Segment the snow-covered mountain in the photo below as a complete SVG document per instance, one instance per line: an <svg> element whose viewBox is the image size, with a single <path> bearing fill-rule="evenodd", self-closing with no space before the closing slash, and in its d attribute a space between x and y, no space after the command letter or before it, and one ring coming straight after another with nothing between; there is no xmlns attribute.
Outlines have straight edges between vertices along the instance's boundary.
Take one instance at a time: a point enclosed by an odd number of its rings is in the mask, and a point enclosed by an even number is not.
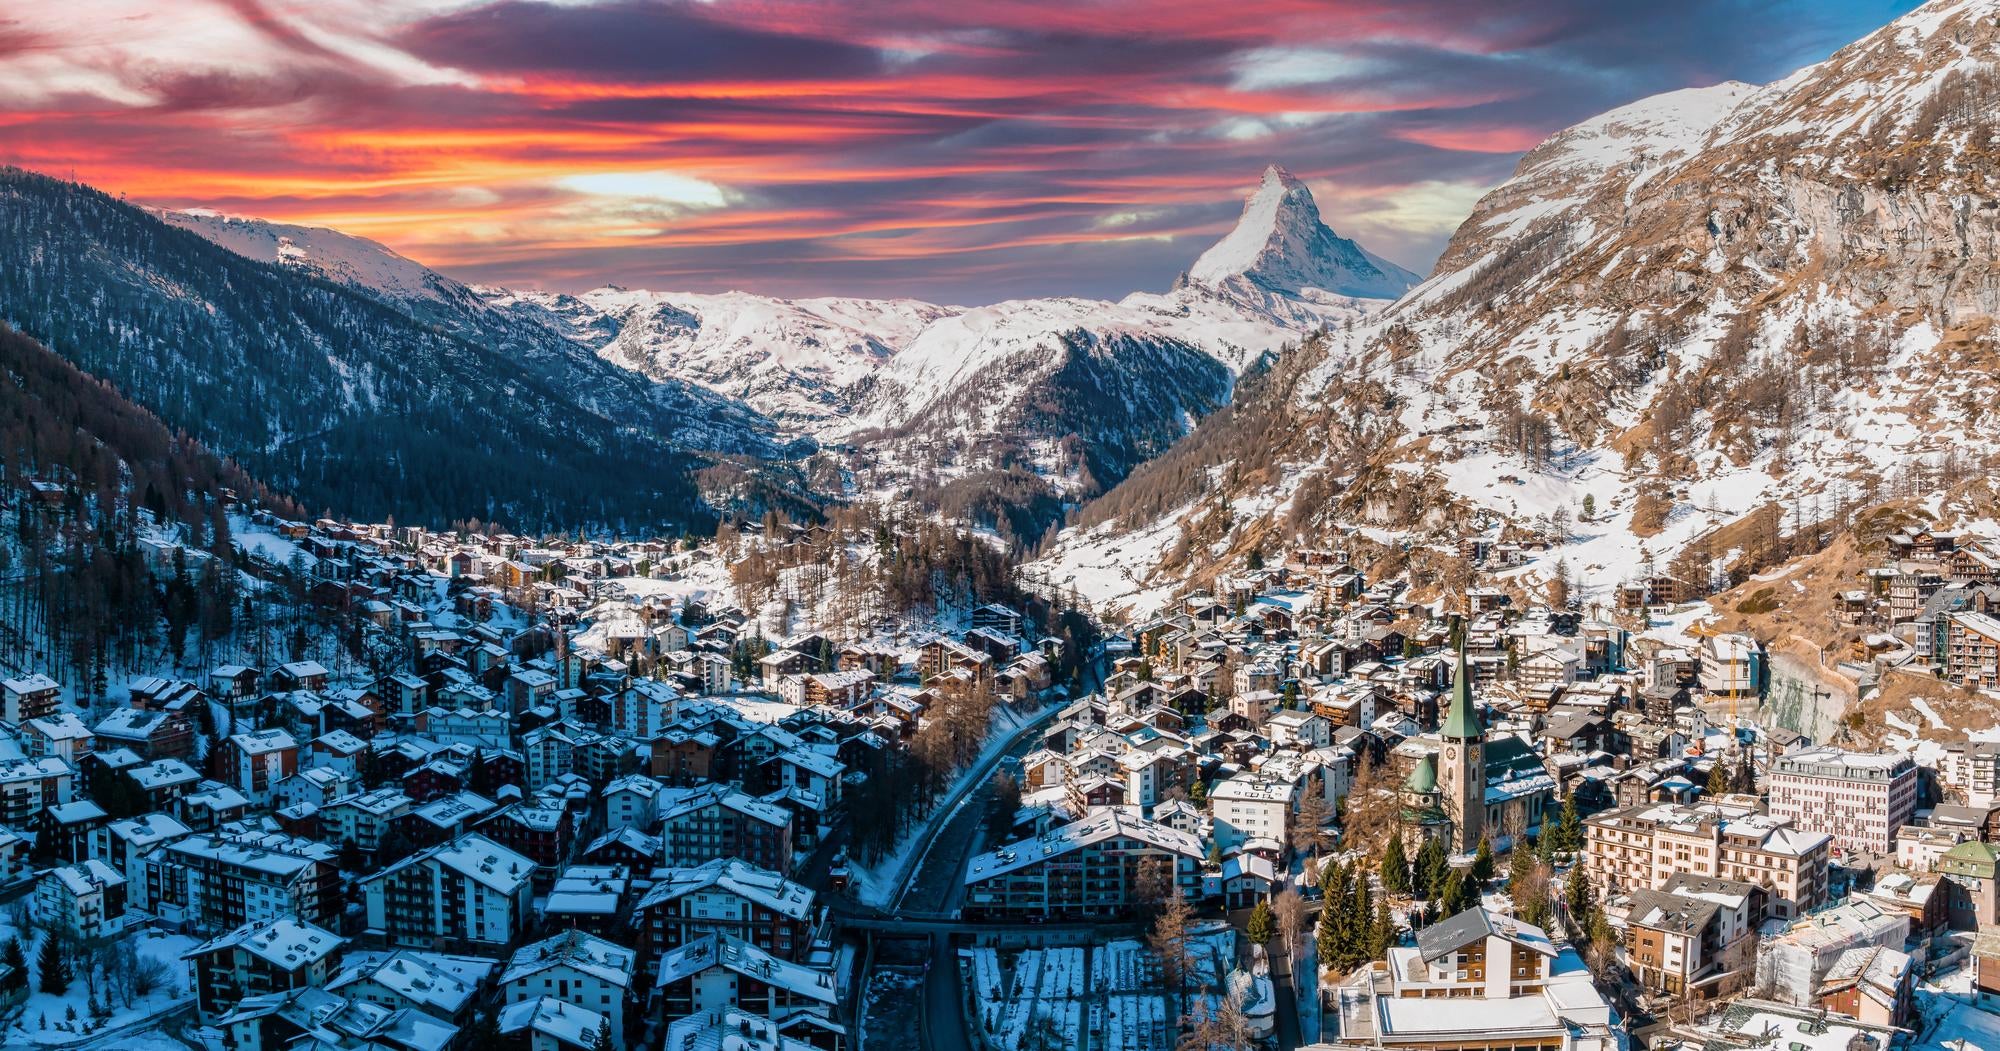
<svg viewBox="0 0 2000 1051"><path fill-rule="evenodd" d="M1286 364L1288 380L1244 395L1212 435L1185 442L1104 499L1046 569L1049 579L1102 583L1102 597L1158 595L1234 550L1339 526L1445 544L1473 522L1558 536L1553 553L1523 573L1546 576L1560 559L1602 595L1623 576L1693 550L1682 572L1745 570L1770 543L1723 529L1780 506L1787 531L1872 502L1914 474L1994 462L2000 391L1993 318L2000 309L2000 195L1990 158L2000 142L2000 0L1935 0L1825 60L1765 87L1730 83L1650 97L1562 131L1525 155L1512 178L1481 199L1424 283L1356 329L1314 340ZM1118 543L1137 530L1151 537L1140 551Z"/></svg>
<svg viewBox="0 0 2000 1051"><path fill-rule="evenodd" d="M1181 436L1202 416L1228 401L1238 373L1324 326L1345 327L1381 308L1417 278L1328 229L1304 183L1273 166L1246 205L1239 224L1167 293L1137 292L1118 302L1073 298L1018 300L971 308L905 300L772 298L745 293L701 294L602 288L577 295L466 286L369 241L333 232L194 212L162 213L162 217L243 255L363 288L419 316L538 361L584 354L664 385L691 385L770 423L781 438L814 441L846 451L849 466L871 479L858 487L902 492L996 472L1024 471L1071 500L1103 490Z"/></svg>
<svg viewBox="0 0 2000 1051"><path fill-rule="evenodd" d="M474 299L465 286L374 241L334 230L232 216L208 209L179 210L147 208L148 212L171 224L193 232L237 254L257 261L277 264L340 283L367 289L406 306L437 306Z"/></svg>
<svg viewBox="0 0 2000 1051"><path fill-rule="evenodd" d="M1323 222L1307 185L1277 164L1266 169L1258 190L1249 198L1236 228L1202 255L1187 274L1191 282L1221 288L1239 281L1277 293L1296 295L1310 288L1344 296L1394 299L1420 281L1419 276L1369 252L1354 241L1339 236Z"/></svg>
<svg viewBox="0 0 2000 1051"><path fill-rule="evenodd" d="M900 348L908 346L932 323L959 310L911 300L833 299L780 299L739 292L711 294L636 291L610 286L575 295L488 289L489 304L532 322L551 318L563 334L612 363L656 379L688 381L747 403L795 432L826 436L836 422L858 410L857 392Z"/></svg>
<svg viewBox="0 0 2000 1051"><path fill-rule="evenodd" d="M682 378L743 401L796 432L830 442L850 443L857 435L894 431L950 414L967 438L1006 430L1016 389L991 389L998 371L1008 373L1017 389L1026 376L1057 368L1068 335L1089 332L1100 347L1192 348L1220 363L1231 374L1311 330L1361 317L1417 282L1416 276L1374 256L1325 227L1306 184L1273 166L1232 231L1204 256L1200 271L1166 294L1136 293L1119 302L1069 298L1018 300L971 308L898 300L772 298L737 292L712 295L602 288L576 296L492 289L491 300L502 309L558 317L568 335L610 360L650 376ZM936 410L963 400L981 403L977 421Z"/></svg>

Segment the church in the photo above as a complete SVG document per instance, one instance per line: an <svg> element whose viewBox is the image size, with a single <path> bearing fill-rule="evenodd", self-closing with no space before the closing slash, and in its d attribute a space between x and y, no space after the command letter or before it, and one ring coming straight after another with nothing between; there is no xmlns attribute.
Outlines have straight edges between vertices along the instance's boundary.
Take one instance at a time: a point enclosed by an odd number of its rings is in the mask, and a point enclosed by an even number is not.
<svg viewBox="0 0 2000 1051"><path fill-rule="evenodd" d="M1491 838L1496 851L1511 846L1500 841L1508 829L1536 829L1555 806L1555 782L1528 741L1517 733L1502 733L1489 738L1473 702L1471 678L1462 646L1457 654L1450 696L1439 730L1440 747L1420 760L1401 789L1403 833L1414 847L1431 838L1441 838L1452 854L1474 854L1482 838Z"/></svg>

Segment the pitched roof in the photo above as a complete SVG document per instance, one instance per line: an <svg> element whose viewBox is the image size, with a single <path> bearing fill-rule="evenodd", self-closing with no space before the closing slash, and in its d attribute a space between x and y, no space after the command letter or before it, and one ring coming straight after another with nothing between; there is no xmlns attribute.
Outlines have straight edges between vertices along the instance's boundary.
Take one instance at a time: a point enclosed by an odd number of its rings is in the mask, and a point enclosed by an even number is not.
<svg viewBox="0 0 2000 1051"><path fill-rule="evenodd" d="M1475 739L1482 736L1483 728L1474 709L1471 687L1471 677L1467 669L1466 651L1462 643L1457 652L1449 707L1441 728L1442 735L1447 738L1462 739Z"/></svg>
<svg viewBox="0 0 2000 1051"><path fill-rule="evenodd" d="M1497 916L1483 907L1476 906L1417 932L1418 949L1422 959L1428 963L1451 953L1474 941L1497 935L1515 944L1530 948L1554 958L1556 951L1546 933L1539 927L1508 917Z"/></svg>
<svg viewBox="0 0 2000 1051"><path fill-rule="evenodd" d="M572 929L516 950L499 982L504 985L518 981L554 966L564 965L610 984L622 987L628 986L635 968L636 955L633 950L580 930Z"/></svg>
<svg viewBox="0 0 2000 1051"><path fill-rule="evenodd" d="M341 937L311 924L292 918L281 918L273 921L257 921L245 924L183 953L181 958L189 959L227 948L241 949L289 972L330 957L346 940Z"/></svg>

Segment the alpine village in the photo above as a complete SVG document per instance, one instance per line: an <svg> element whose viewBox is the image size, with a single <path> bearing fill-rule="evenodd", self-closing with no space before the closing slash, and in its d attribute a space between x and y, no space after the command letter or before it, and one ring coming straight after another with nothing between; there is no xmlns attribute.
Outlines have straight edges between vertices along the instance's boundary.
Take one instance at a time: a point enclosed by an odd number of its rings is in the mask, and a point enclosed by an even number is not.
<svg viewBox="0 0 2000 1051"><path fill-rule="evenodd" d="M1428 275L1404 270L1332 231L1304 178L1255 168L1237 225L1164 292L985 305L472 286L334 230L135 205L55 172L0 169L0 1047L145 1051L1783 1051L2000 1050L2000 189L2000 1L1933 0L1784 79L1655 94L1542 139L1462 219Z"/></svg>

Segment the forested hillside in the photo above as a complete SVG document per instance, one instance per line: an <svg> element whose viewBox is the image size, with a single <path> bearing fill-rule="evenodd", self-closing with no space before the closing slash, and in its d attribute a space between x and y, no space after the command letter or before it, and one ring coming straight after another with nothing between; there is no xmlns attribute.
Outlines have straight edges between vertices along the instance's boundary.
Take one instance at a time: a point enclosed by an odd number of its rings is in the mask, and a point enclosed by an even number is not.
<svg viewBox="0 0 2000 1051"><path fill-rule="evenodd" d="M211 645L239 633L245 617L263 617L259 603L246 601L225 514L225 494L253 500L283 515L301 510L191 438L171 432L157 417L15 330L0 328L0 515L6 526L0 549L0 666L11 675L40 670L62 674L83 693L101 692L107 674L185 658L200 661ZM157 568L151 568L143 541L150 542Z"/></svg>
<svg viewBox="0 0 2000 1051"><path fill-rule="evenodd" d="M629 418L596 412L547 372L423 322L354 289L244 258L98 192L26 172L0 171L0 236L11 249L0 257L0 317L182 429L241 462L254 476L292 492L312 511L328 510L363 519L401 518L439 524L476 518L522 528L584 525L700 527L711 520L690 475L702 462L668 440L686 412Z"/></svg>

